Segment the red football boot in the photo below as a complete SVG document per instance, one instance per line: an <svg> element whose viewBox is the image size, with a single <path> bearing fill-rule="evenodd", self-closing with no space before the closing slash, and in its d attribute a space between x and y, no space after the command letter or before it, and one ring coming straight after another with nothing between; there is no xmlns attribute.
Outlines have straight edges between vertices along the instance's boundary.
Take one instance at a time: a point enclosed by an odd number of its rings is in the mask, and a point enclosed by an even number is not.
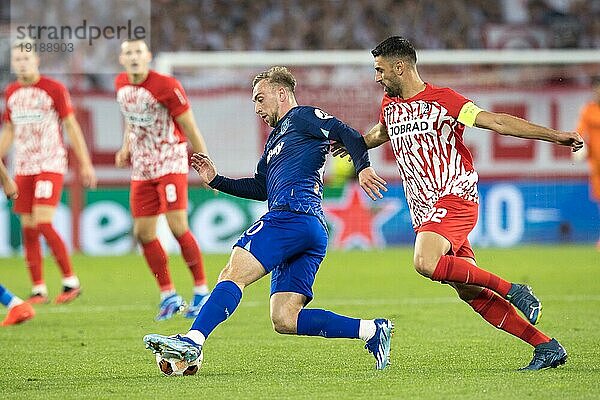
<svg viewBox="0 0 600 400"><path fill-rule="evenodd" d="M2 321L1 326L8 326L18 324L26 321L32 319L35 315L35 311L31 305L31 304L24 302L15 306L8 310L8 312L4 320Z"/></svg>

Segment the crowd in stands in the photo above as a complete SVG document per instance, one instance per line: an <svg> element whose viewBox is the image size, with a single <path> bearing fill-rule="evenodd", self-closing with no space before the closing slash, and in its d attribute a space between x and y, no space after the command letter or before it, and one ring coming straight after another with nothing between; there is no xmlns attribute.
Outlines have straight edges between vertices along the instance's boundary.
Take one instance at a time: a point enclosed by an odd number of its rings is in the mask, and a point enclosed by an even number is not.
<svg viewBox="0 0 600 400"><path fill-rule="evenodd" d="M385 37L398 34L410 38L418 49L467 49L514 47L572 48L597 48L600 44L600 1L582 0L438 0L165 0L152 0L152 47L154 51L213 50L311 50L371 48ZM521 36L521 40L515 40L514 31Z"/></svg>
<svg viewBox="0 0 600 400"><path fill-rule="evenodd" d="M133 5L143 8L150 4L150 45L153 53L185 51L302 50L361 50L370 49L390 35L402 35L410 39L418 49L581 48L600 48L600 0L296 0L149 0L149 3L138 2ZM18 5L25 15L39 14L36 20L44 21L53 16L59 21L77 22L86 15L101 15L107 24L115 24L118 19L114 15L131 15L122 7L113 8L114 1L101 2L94 0L51 0L54 5L50 11L37 7L38 0L23 0L16 2L0 0L0 37L8 39L11 23L10 5ZM64 55L48 53L43 55L45 66L50 65L53 59L58 57L58 66L64 70L51 69L50 74L55 72L70 75L64 79L70 87L104 90L112 88L112 75L121 69L117 57L119 43L97 43L89 54L80 57L76 68L59 58ZM0 83L5 84L9 78L9 60L6 56L0 63ZM8 52L10 40L0 40L0 51ZM76 69L89 71L77 76Z"/></svg>

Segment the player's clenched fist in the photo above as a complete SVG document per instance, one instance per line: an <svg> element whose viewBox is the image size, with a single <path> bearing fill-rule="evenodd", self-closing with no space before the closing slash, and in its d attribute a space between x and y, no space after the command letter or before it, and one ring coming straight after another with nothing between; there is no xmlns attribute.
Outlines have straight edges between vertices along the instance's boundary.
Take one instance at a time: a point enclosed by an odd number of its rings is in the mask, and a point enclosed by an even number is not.
<svg viewBox="0 0 600 400"><path fill-rule="evenodd" d="M206 185L214 179L217 174L216 168L213 162L209 157L209 156L203 153L194 153L191 158L191 165L197 172L202 180L202 184Z"/></svg>

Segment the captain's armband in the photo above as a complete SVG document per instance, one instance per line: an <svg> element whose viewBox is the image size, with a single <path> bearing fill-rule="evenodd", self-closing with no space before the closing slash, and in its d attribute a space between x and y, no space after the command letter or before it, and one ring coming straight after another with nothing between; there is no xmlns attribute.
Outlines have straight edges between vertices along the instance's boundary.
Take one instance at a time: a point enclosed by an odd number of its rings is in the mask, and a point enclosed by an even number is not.
<svg viewBox="0 0 600 400"><path fill-rule="evenodd" d="M473 127L475 123L476 116L483 110L477 106L472 102L467 102L462 107L458 116L458 121L467 126Z"/></svg>

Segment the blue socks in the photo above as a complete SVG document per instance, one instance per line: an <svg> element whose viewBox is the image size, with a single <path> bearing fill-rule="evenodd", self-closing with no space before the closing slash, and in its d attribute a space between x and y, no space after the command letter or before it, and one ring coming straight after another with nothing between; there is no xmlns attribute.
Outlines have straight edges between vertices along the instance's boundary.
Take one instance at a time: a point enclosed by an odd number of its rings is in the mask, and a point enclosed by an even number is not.
<svg viewBox="0 0 600 400"><path fill-rule="evenodd" d="M14 296L11 292L2 285L0 283L0 303L5 306L6 306L10 303Z"/></svg>
<svg viewBox="0 0 600 400"><path fill-rule="evenodd" d="M233 281L222 281L217 284L212 291L208 299L201 309L190 329L199 331L207 338L217 325L226 320L235 310L240 302L242 297L242 293L239 287Z"/></svg>
<svg viewBox="0 0 600 400"><path fill-rule="evenodd" d="M359 330L360 320L336 314L330 311L318 309L302 309L298 315L297 326L297 331L298 335L315 336L321 336L327 338L359 338Z"/></svg>
<svg viewBox="0 0 600 400"><path fill-rule="evenodd" d="M199 331L206 339L217 326L226 320L236 309L242 298L242 291L233 281L222 281L215 286L208 299L201 309L190 329ZM359 338L359 332L360 320L336 314L330 311L318 309L302 309L298 315L297 326L297 335L320 336L328 338Z"/></svg>

